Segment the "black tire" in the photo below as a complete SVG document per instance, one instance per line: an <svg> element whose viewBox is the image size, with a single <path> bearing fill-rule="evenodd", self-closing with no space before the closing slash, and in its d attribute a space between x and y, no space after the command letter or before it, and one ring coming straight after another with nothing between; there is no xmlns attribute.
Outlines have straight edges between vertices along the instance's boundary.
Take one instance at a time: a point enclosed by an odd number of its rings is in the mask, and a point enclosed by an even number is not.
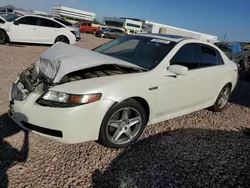
<svg viewBox="0 0 250 188"><path fill-rule="evenodd" d="M250 59L249 57L246 57L240 61L240 66L244 71L245 69L245 71L249 69Z"/></svg>
<svg viewBox="0 0 250 188"><path fill-rule="evenodd" d="M55 40L55 43L59 42L63 42L67 44L69 44L70 43L68 38L66 36L62 35L58 36Z"/></svg>
<svg viewBox="0 0 250 188"><path fill-rule="evenodd" d="M228 84L224 86L221 91L218 97L217 98L216 102L214 104L210 109L215 112L221 112L226 106L228 102L231 91L231 86L232 85ZM226 102L222 104L224 105L220 105L220 101L222 97L223 99L223 95L226 98L224 102ZM224 95L226 91L227 89L228 95L229 96L226 96Z"/></svg>
<svg viewBox="0 0 250 188"><path fill-rule="evenodd" d="M129 99L119 103L118 103L113 106L109 110L106 114L102 122L99 134L99 138L97 142L102 145L106 147L113 148L124 148L129 146L135 142L141 135L147 123L147 119L145 110L144 109L140 103L133 99ZM114 141L111 141L112 139L108 134L110 127L108 124L111 119L115 114L124 109L130 109L130 108L135 110L139 113L141 122L140 120L139 126L140 125L136 132L136 134L132 137L128 139L132 139L131 140L125 143L114 143ZM115 129L113 136L118 129L114 128ZM125 135L126 134L122 135L125 136Z"/></svg>
<svg viewBox="0 0 250 188"><path fill-rule="evenodd" d="M0 44L3 44L7 41L8 37L5 31L4 30L0 30Z"/></svg>

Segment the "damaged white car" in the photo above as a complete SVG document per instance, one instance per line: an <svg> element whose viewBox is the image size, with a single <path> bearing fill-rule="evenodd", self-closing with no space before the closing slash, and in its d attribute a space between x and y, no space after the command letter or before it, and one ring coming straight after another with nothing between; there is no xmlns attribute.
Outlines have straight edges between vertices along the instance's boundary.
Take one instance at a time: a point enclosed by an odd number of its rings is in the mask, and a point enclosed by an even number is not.
<svg viewBox="0 0 250 188"><path fill-rule="evenodd" d="M152 124L209 107L215 111L221 111L226 105L230 94L237 83L238 71L236 64L231 61L214 45L206 42L175 36L153 34L137 34L133 35L127 35L119 39L111 41L93 50L88 50L62 43L57 43L40 56L39 60L32 66L21 72L18 78L11 87L9 113L10 117L23 128L38 134L63 143L77 143L92 140L96 140L101 144L108 147L117 148L127 147L137 140L147 124Z"/></svg>

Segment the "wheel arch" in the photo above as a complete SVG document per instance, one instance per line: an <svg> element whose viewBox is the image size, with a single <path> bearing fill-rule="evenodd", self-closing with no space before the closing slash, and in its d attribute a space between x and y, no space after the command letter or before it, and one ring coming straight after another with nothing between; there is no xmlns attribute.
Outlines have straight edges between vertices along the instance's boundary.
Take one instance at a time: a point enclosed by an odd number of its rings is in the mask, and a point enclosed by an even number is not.
<svg viewBox="0 0 250 188"><path fill-rule="evenodd" d="M70 42L69 38L65 35L63 34L61 34L57 36L56 37L54 41L55 44L58 37L66 37L69 42L70 44Z"/></svg>
<svg viewBox="0 0 250 188"><path fill-rule="evenodd" d="M121 100L120 101L116 100L115 101L111 106L109 109L109 110L113 108L113 106L114 106L118 103L124 102L124 101L132 99L133 100L134 100L140 104L144 109L146 113L147 122L149 121L150 113L150 108L149 104L146 99L145 99L142 97L137 96L133 96L131 97L125 98Z"/></svg>
<svg viewBox="0 0 250 188"><path fill-rule="evenodd" d="M4 32L6 34L7 38L8 39L4 42L9 42L10 40L10 38L8 34L5 29L1 28L0 29L0 30Z"/></svg>

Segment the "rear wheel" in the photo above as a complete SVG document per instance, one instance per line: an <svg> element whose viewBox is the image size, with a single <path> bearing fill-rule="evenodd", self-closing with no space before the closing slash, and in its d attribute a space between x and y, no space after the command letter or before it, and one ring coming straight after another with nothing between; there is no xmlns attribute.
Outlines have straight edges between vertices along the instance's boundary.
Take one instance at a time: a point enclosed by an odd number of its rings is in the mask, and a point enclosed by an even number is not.
<svg viewBox="0 0 250 188"><path fill-rule="evenodd" d="M4 30L0 30L0 44L4 44L5 43L7 39L7 35Z"/></svg>
<svg viewBox="0 0 250 188"><path fill-rule="evenodd" d="M246 57L240 61L240 67L244 70L248 70L249 68L250 61L250 57Z"/></svg>
<svg viewBox="0 0 250 188"><path fill-rule="evenodd" d="M226 105L228 102L231 91L231 87L228 83L226 86L224 86L219 95L215 103L211 108L211 110L215 112L219 112L223 110L226 106Z"/></svg>
<svg viewBox="0 0 250 188"><path fill-rule="evenodd" d="M68 38L66 36L60 35L62 36L58 36L55 40L55 43L59 42L63 42L69 44L70 43Z"/></svg>
<svg viewBox="0 0 250 188"><path fill-rule="evenodd" d="M98 142L104 146L112 148L122 148L130 146L131 144L139 138L143 131L147 122L146 118L146 114L144 109L141 104L136 101L132 99L130 99L117 104L110 109L105 116L102 123L99 135L99 139Z"/></svg>

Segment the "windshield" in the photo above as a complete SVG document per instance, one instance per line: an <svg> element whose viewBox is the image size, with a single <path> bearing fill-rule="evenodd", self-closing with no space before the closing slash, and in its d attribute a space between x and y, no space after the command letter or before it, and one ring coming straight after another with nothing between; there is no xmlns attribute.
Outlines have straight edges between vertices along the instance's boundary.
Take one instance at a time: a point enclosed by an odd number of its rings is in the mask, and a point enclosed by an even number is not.
<svg viewBox="0 0 250 188"><path fill-rule="evenodd" d="M100 53L110 56L126 61L138 66L146 69L151 70L157 66L163 59L173 48L176 44L176 42L170 41L163 39L159 39L151 37L142 36L134 35L127 35L123 37L115 40L113 40L105 44L94 49L92 50Z"/></svg>
<svg viewBox="0 0 250 188"><path fill-rule="evenodd" d="M22 15L14 14L5 14L1 15L6 21L11 22L15 20L21 16Z"/></svg>

